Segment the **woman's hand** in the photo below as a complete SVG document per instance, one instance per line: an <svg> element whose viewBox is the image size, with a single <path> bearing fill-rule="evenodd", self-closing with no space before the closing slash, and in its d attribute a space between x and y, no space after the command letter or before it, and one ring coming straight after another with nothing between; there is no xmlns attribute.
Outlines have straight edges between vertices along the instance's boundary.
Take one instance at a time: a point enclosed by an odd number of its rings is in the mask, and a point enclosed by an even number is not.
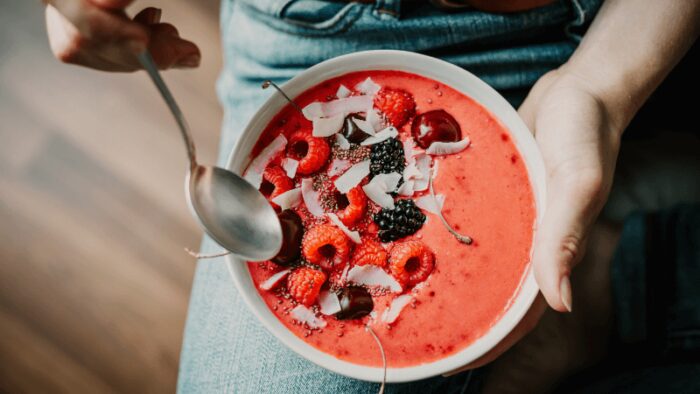
<svg viewBox="0 0 700 394"><path fill-rule="evenodd" d="M198 67L201 57L198 47L191 42L180 38L177 30L173 25L160 22L161 10L154 8L145 8L132 19L128 18L124 10L133 0L47 0L46 13L47 30L51 48L55 56L63 62L105 71L130 72L141 68L135 56L148 48L160 69Z"/></svg>
<svg viewBox="0 0 700 394"><path fill-rule="evenodd" d="M547 179L547 198L545 215L536 233L532 263L536 279L542 293L535 301L528 313L510 334L485 356L455 372L479 367L492 361L518 341L536 326L549 304L554 310L562 311L572 311L572 291L569 277L572 269L583 258L589 233L608 195L611 185L622 132L621 126L616 124L609 115L610 110L595 92L589 90L587 82L564 68L545 74L535 85L519 110L520 115L534 134L544 160Z"/></svg>

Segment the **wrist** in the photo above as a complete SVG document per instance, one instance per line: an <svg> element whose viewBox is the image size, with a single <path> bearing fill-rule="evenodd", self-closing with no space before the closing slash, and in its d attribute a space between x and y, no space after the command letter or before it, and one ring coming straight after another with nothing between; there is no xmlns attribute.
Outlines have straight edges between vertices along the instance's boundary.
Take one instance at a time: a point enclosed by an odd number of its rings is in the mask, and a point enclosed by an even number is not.
<svg viewBox="0 0 700 394"><path fill-rule="evenodd" d="M604 68L587 65L572 59L560 67L558 71L560 78L569 79L579 87L595 98L604 110L610 123L610 127L617 133L621 135L624 131L636 113L645 101L649 94L634 80L635 76L628 73L606 73Z"/></svg>

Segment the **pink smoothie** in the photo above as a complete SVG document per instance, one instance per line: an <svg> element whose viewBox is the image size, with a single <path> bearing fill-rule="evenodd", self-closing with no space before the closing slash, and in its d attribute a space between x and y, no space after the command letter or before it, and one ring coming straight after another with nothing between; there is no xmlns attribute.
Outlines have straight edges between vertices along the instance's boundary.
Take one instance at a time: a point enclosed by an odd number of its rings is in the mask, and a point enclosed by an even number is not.
<svg viewBox="0 0 700 394"><path fill-rule="evenodd" d="M435 214L426 213L427 221L417 233L407 238L422 240L435 254L435 268L425 282L403 292L413 295L413 300L392 324L375 323L371 326L383 343L389 367L407 367L438 360L461 350L485 334L508 309L517 293L529 263L535 217L535 206L532 189L524 163L508 133L495 117L481 105L450 87L421 76L395 71L368 71L348 74L327 81L310 89L294 100L302 107L316 101L334 99L340 83L351 88L369 77L379 85L402 89L412 94L416 101L418 114L435 109L445 110L455 118L461 127L462 135L470 137L471 145L461 153L434 157L438 169L434 184L435 193L444 194L446 198L442 212L455 229L472 237L475 241L470 245L461 243L449 233ZM372 338L364 329L370 317L354 320L337 320L332 317L324 317L328 325L321 330L310 330L294 321L288 312L294 303L279 291L259 290L261 296L276 316L297 336L318 349L343 360L362 365L381 366L380 352ZM270 123L262 135L254 151L254 156L281 132L288 136L299 127L310 127L310 123L288 104ZM271 262L249 263L250 275L257 286L282 268ZM397 293L374 297L374 310L380 315ZM400 139L410 138L410 122L401 129Z"/></svg>

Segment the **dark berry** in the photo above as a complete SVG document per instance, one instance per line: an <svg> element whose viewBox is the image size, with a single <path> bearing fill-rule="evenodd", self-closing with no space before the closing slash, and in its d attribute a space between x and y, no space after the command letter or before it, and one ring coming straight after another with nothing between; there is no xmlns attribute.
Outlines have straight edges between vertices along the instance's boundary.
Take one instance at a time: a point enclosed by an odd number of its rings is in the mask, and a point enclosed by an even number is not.
<svg viewBox="0 0 700 394"><path fill-rule="evenodd" d="M379 229L378 235L382 242L391 242L415 233L421 228L426 219L426 217L420 209L416 205L412 199L401 199L396 202L394 209L383 209L376 213L373 218Z"/></svg>
<svg viewBox="0 0 700 394"><path fill-rule="evenodd" d="M370 136L359 128L354 121L354 119L364 120L363 118L355 114L346 117L344 123L343 128L341 132L346 138L349 142L358 144Z"/></svg>
<svg viewBox="0 0 700 394"><path fill-rule="evenodd" d="M283 239L282 246L279 253L271 260L280 265L286 266L291 265L298 261L300 256L302 242L304 231L302 221L298 214L292 210L285 210L278 214L282 229Z"/></svg>
<svg viewBox="0 0 700 394"><path fill-rule="evenodd" d="M338 293L341 309L342 310L334 315L341 320L357 319L365 316L372 312L374 306L372 298L369 292L365 288L357 286L350 286L341 289Z"/></svg>
<svg viewBox="0 0 700 394"><path fill-rule="evenodd" d="M426 149L434 142L456 142L462 139L460 126L454 118L450 114L443 110L434 110L419 115L414 118L411 127L412 135L420 147Z"/></svg>
<svg viewBox="0 0 700 394"><path fill-rule="evenodd" d="M371 146L370 161L370 171L372 175L395 172L402 174L405 167L405 156L402 143L397 138L389 138L389 139Z"/></svg>

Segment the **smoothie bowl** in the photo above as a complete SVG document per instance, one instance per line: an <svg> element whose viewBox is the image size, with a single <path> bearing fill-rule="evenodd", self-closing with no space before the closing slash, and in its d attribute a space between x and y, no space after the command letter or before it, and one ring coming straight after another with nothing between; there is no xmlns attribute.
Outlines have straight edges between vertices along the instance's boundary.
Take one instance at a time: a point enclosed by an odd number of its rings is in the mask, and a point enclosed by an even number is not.
<svg viewBox="0 0 700 394"><path fill-rule="evenodd" d="M435 58L401 51L368 51L330 59L305 71L281 87L294 103L275 92L254 116L232 153L227 168L240 173L263 192L277 210L286 236L279 256L267 262L247 262L228 255L228 265L236 286L256 316L282 343L314 363L338 373L363 380L382 381L385 364L388 383L417 380L451 371L480 357L502 340L522 318L538 292L529 264L535 229L542 215L545 190L543 165L533 138L513 108L497 92L465 70Z"/></svg>

